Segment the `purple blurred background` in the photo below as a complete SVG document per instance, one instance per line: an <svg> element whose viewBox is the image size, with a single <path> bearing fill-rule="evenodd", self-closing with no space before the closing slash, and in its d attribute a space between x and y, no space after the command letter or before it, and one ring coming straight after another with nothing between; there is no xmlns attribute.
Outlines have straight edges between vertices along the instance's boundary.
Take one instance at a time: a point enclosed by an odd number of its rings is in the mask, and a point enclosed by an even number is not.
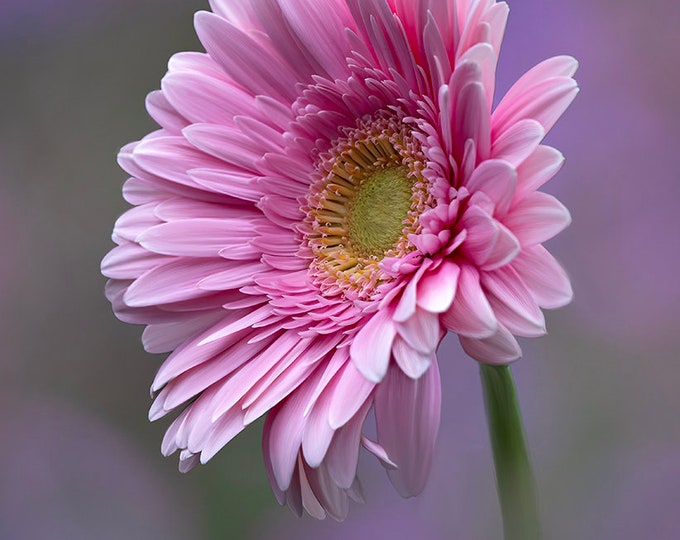
<svg viewBox="0 0 680 540"><path fill-rule="evenodd" d="M442 426L432 478L423 496L405 502L395 495L378 464L368 459L360 464L368 504L354 507L344 525L296 518L277 506L267 484L259 451L259 425L248 431L207 465L183 477L158 451L165 424L147 424L148 386L161 359L142 352L138 329L117 322L103 296L98 262L108 249L112 223L126 207L119 192L126 175L115 164L116 149L155 127L144 111L144 95L157 87L171 53L201 48L192 30L192 12L207 7L204 1L118 0L3 0L0 4L0 220L0 404L4 459L0 460L0 540L181 539L374 539L500 539L500 522L476 365L465 359L454 340L446 340L441 355L444 390ZM578 57L581 94L547 139L568 157L564 170L546 187L571 209L575 223L550 245L573 277L576 299L568 308L548 314L549 337L523 343L526 357L514 367L535 466L547 539L660 540L680 539L680 465L680 370L678 363L680 310L679 253L680 169L674 161L680 145L680 63L680 4L660 0L524 0L510 3L511 13L499 70L499 94L538 60L561 53Z"/></svg>

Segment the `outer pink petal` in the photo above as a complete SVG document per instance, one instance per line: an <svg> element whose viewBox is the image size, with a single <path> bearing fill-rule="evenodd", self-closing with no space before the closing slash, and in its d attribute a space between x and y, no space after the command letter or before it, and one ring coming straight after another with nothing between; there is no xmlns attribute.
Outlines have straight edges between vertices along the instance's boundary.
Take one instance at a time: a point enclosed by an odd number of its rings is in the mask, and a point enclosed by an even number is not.
<svg viewBox="0 0 680 540"><path fill-rule="evenodd" d="M417 289L417 305L424 310L434 313L442 313L448 310L455 296L460 271L460 267L456 264L447 260L442 263L436 270L426 273L418 284Z"/></svg>
<svg viewBox="0 0 680 540"><path fill-rule="evenodd" d="M417 380L411 379L395 366L391 367L385 379L376 392L375 411L378 441L399 469L388 470L389 477L398 492L404 497L415 496L422 491L429 475L440 417L441 397L440 377L437 362L434 362L426 373Z"/></svg>
<svg viewBox="0 0 680 540"><path fill-rule="evenodd" d="M496 333L497 321L492 309L480 284L480 277L478 271L470 265L462 265L459 278L457 294L450 308L442 317L441 321L448 329L460 335L481 338L487 337Z"/></svg>
<svg viewBox="0 0 680 540"><path fill-rule="evenodd" d="M568 210L553 196L540 192L533 192L516 203L502 222L506 225L518 239L523 246L529 246L539 244L555 236L571 223L571 217Z"/></svg>
<svg viewBox="0 0 680 540"><path fill-rule="evenodd" d="M206 12L198 12L195 17L195 29L202 43L212 58L222 65L226 72L240 85L248 90L254 95L268 95L276 97L285 102L292 102L296 96L295 88L296 80L293 71L289 69L287 62L278 56L272 48L266 47L227 21L212 13Z"/></svg>
<svg viewBox="0 0 680 540"><path fill-rule="evenodd" d="M494 203L495 211L502 214L507 211L514 195L517 181L517 174L514 168L509 162L498 159L490 159L480 164L474 171L465 186L472 192L483 191Z"/></svg>
<svg viewBox="0 0 680 540"><path fill-rule="evenodd" d="M395 324L392 320L391 310L385 309L377 312L363 325L353 340L350 349L351 358L358 371L368 380L374 383L380 382L385 374L390 359L392 343L396 333Z"/></svg>
<svg viewBox="0 0 680 540"><path fill-rule="evenodd" d="M569 279L565 271L550 253L541 245L526 247L519 256L513 261L512 265L530 292L533 298L539 306L550 309L561 307L569 303L573 297L573 293Z"/></svg>
<svg viewBox="0 0 680 540"><path fill-rule="evenodd" d="M136 307L153 306L192 299L208 294L198 288L198 283L207 276L224 268L225 261L212 259L178 259L161 266L153 268L141 276L130 286L125 294L124 299L129 306Z"/></svg>
<svg viewBox="0 0 680 540"><path fill-rule="evenodd" d="M531 85L526 84L521 78L516 84L519 90L513 91L515 87L502 100L492 115L491 123L493 133L498 134L508 129L515 123L524 119L533 119L541 124L546 134L573 100L578 92L578 86L573 79L566 77L553 77Z"/></svg>
<svg viewBox="0 0 680 540"><path fill-rule="evenodd" d="M545 133L542 125L533 119L524 119L514 124L494 139L491 153L494 158L504 160L515 168L519 166L538 146L540 142L544 137Z"/></svg>
<svg viewBox="0 0 680 540"><path fill-rule="evenodd" d="M498 319L511 331L516 334L529 337L536 337L546 334L544 315L534 300L518 274L511 266L506 266L497 270L483 273L481 277L481 283L486 291L491 305Z"/></svg>
<svg viewBox="0 0 680 540"><path fill-rule="evenodd" d="M495 364L505 364L516 360L521 357L521 350L513 335L503 326L500 323L495 334L486 338L473 338L459 335L459 339L462 346L466 353L476 360L484 363Z"/></svg>
<svg viewBox="0 0 680 540"><path fill-rule="evenodd" d="M534 151L517 169L518 178L516 200L536 190L555 175L560 169L564 161L563 155L557 150L549 146L539 145Z"/></svg>

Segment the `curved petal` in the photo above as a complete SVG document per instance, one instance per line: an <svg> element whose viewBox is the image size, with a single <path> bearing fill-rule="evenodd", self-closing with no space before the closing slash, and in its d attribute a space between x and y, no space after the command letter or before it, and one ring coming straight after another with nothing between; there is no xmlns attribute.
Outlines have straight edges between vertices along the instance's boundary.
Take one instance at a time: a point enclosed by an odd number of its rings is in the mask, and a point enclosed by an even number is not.
<svg viewBox="0 0 680 540"><path fill-rule="evenodd" d="M395 324L392 320L392 313L390 309L383 309L374 314L362 327L354 338L350 347L351 358L357 370L369 381L376 383L380 382L385 374L390 360L392 342L396 334Z"/></svg>
<svg viewBox="0 0 680 540"><path fill-rule="evenodd" d="M459 278L457 294L449 310L443 315L441 320L445 327L459 335L477 338L484 338L492 335L496 332L497 320L481 286L479 273L475 268L469 265L462 265Z"/></svg>
<svg viewBox="0 0 680 540"><path fill-rule="evenodd" d="M376 391L375 411L378 441L398 468L387 471L391 481L402 497L415 496L421 492L429 475L440 418L441 398L441 385L438 365L436 360L423 376L415 380L407 376L396 366L391 367L383 382Z"/></svg>
<svg viewBox="0 0 680 540"><path fill-rule="evenodd" d="M492 364L506 364L514 361L520 358L522 353L518 343L512 334L503 325L498 324L497 330L495 334L489 337L483 338L473 338L459 335L459 340L465 352L474 359L480 362Z"/></svg>
<svg viewBox="0 0 680 540"><path fill-rule="evenodd" d="M539 306L550 309L561 307L569 303L574 296L568 275L552 255L541 245L526 247L517 258L513 261L512 266L516 271Z"/></svg>

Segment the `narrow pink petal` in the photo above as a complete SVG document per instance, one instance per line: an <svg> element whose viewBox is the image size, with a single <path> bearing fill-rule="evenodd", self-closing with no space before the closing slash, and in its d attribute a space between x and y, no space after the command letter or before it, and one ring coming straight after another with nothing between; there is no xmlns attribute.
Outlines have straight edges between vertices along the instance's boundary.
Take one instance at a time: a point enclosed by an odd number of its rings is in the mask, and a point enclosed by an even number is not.
<svg viewBox="0 0 680 540"><path fill-rule="evenodd" d="M185 341L193 337L200 332L213 325L213 324L224 317L224 310L219 309L214 311L209 311L204 314L190 314L181 320L167 323L155 324L151 324L146 327L142 335L142 341L145 351L152 353L164 353L172 351Z"/></svg>
<svg viewBox="0 0 680 540"><path fill-rule="evenodd" d="M532 119L525 119L517 122L504 131L494 139L491 154L493 158L506 161L514 168L518 167L538 146L545 135L543 127L540 123Z"/></svg>
<svg viewBox="0 0 680 540"><path fill-rule="evenodd" d="M136 241L149 251L169 255L192 257L209 257L216 256L223 248L246 243L253 237L252 222L238 219L219 219L193 218L195 219L180 220L162 224L149 228L137 237Z"/></svg>
<svg viewBox="0 0 680 540"><path fill-rule="evenodd" d="M381 381L387 370L391 354L391 347L396 331L395 324L392 320L391 310L385 309L377 312L364 324L354 338L350 347L350 353L353 363L359 372L370 382L377 383Z"/></svg>
<svg viewBox="0 0 680 540"><path fill-rule="evenodd" d="M247 315L219 329L202 339L202 341L198 343L199 346L208 344L220 340L220 339L231 335L266 319L273 311L272 307L265 305L253 311Z"/></svg>
<svg viewBox="0 0 680 540"><path fill-rule="evenodd" d="M524 248L519 256L513 261L512 266L517 272L538 305L542 307L552 309L564 306L571 301L573 294L569 278L564 270L551 254L541 245Z"/></svg>
<svg viewBox="0 0 680 540"><path fill-rule="evenodd" d="M255 164L259 161L262 155L251 139L243 135L241 131L231 127L207 124L193 124L183 129L183 134L192 145L208 154L217 158L234 167L256 174ZM213 168L220 168L218 164ZM269 149L275 149L274 145Z"/></svg>
<svg viewBox="0 0 680 540"><path fill-rule="evenodd" d="M269 452L271 460L273 474L279 489L285 491L289 487L302 441L305 419L303 413L314 386L310 380L292 394L281 404L271 425L269 436Z"/></svg>
<svg viewBox="0 0 680 540"><path fill-rule="evenodd" d="M214 169L193 169L188 172L189 176L196 184L215 192L225 194L238 199L255 202L259 200L263 195L262 190L258 188L255 175L242 171L235 170L229 171Z"/></svg>
<svg viewBox="0 0 680 540"><path fill-rule="evenodd" d="M378 441L398 468L387 471L391 481L402 497L415 496L422 491L429 475L440 418L441 396L441 386L438 365L435 361L426 373L417 380L411 379L395 366L391 367L383 382L377 389L375 401L375 411Z"/></svg>
<svg viewBox="0 0 680 540"><path fill-rule="evenodd" d="M254 282L253 278L255 274L259 273L267 269L266 265L258 261L245 263L240 261L227 261L223 260L221 265L218 270L203 278L196 285L198 289L209 291L224 291L230 289L238 289Z"/></svg>
<svg viewBox="0 0 680 540"><path fill-rule="evenodd" d="M540 192L533 192L516 203L511 209L503 221L524 247L539 244L555 236L571 223L571 217L568 210L553 196Z"/></svg>
<svg viewBox="0 0 680 540"><path fill-rule="evenodd" d="M161 221L154 213L156 202L146 204L129 209L116 220L114 227L114 235L123 240L127 240L130 242L135 242L136 237L142 232L149 228L161 223Z"/></svg>
<svg viewBox="0 0 680 540"><path fill-rule="evenodd" d="M548 79L560 77L572 78L578 67L578 63L573 57L567 56L557 56L545 60L536 65L520 77L503 98L504 106L508 106L530 88ZM502 109L500 103L496 110Z"/></svg>
<svg viewBox="0 0 680 540"><path fill-rule="evenodd" d="M196 71L169 72L162 80L161 85L164 96L181 115L192 123L201 123L205 122L224 125L233 125L235 115L256 112L254 98L249 94L235 85L212 76L208 73Z"/></svg>
<svg viewBox="0 0 680 540"><path fill-rule="evenodd" d="M268 479L273 492L279 504L285 504L287 497L285 492L279 488L274 474L271 457L271 434L272 426L279 410L275 409L266 416L263 428L262 441L263 460Z"/></svg>
<svg viewBox="0 0 680 540"><path fill-rule="evenodd" d="M441 321L449 330L460 335L482 338L493 335L496 331L497 321L492 309L480 284L480 277L478 271L470 265L462 265L459 278L456 296L450 308L442 317Z"/></svg>
<svg viewBox="0 0 680 540"><path fill-rule="evenodd" d="M129 306L136 307L151 306L187 300L206 295L206 292L198 288L198 283L207 276L218 271L224 267L225 261L212 259L178 259L161 266L153 268L142 275L131 285L125 294L124 299Z"/></svg>
<svg viewBox="0 0 680 540"><path fill-rule="evenodd" d="M470 192L482 191L493 201L495 208L495 212L501 214L506 213L514 196L517 180L517 174L513 166L509 162L499 159L490 159L482 163L475 169L466 185Z"/></svg>
<svg viewBox="0 0 680 540"><path fill-rule="evenodd" d="M425 373L433 361L435 361L436 357L434 352L422 352L412 347L409 343L399 336L396 336L393 346L393 355L396 362L405 374L413 379L417 379Z"/></svg>
<svg viewBox="0 0 680 540"><path fill-rule="evenodd" d="M417 291L417 305L424 310L434 313L442 313L448 310L455 296L460 270L459 266L455 263L446 259L436 270L425 273L425 274L418 284Z"/></svg>
<svg viewBox="0 0 680 540"><path fill-rule="evenodd" d="M522 92L513 92L512 99L508 98L513 89L502 100L492 115L492 131L497 134L502 133L508 129L514 124L524 119L532 119L542 124L545 134L549 131L577 95L579 88L573 79L565 77L556 77L541 81L532 86L521 84Z"/></svg>
<svg viewBox="0 0 680 540"><path fill-rule="evenodd" d="M325 388L308 414L303 434L302 449L305 460L311 467L315 468L319 466L323 460L329 447L334 434L334 430L330 425L329 421L330 407L334 390L337 383L332 383Z"/></svg>
<svg viewBox="0 0 680 540"><path fill-rule="evenodd" d="M473 81L464 85L458 94L455 111L454 126L456 137L454 141L454 152L457 157L462 158L464 151L464 144L469 138L475 142L476 154L478 162L488 159L490 155L490 130L488 106L484 87L481 82ZM478 76L482 75L480 71Z"/></svg>
<svg viewBox="0 0 680 540"><path fill-rule="evenodd" d="M298 457L298 463L296 467L296 471L299 475L301 491L302 504L307 513L313 517L320 520L326 518L326 512L323 506L318 499L306 473L304 466L300 459Z"/></svg>
<svg viewBox="0 0 680 540"><path fill-rule="evenodd" d="M103 259L101 265L102 274L108 278L132 280L137 278L150 269L172 260L167 257L150 252L135 243L130 242L126 242L111 250Z"/></svg>
<svg viewBox="0 0 680 540"><path fill-rule="evenodd" d="M349 501L350 491L354 485L347 489L343 489L336 484L330 474L327 467L323 464L319 467L314 469L301 462L299 466L303 467L309 484L320 504L330 517L337 521L343 521L347 516L349 512Z"/></svg>
<svg viewBox="0 0 680 540"><path fill-rule="evenodd" d="M207 463L211 458L246 427L243 419L244 413L235 408L230 414L225 415L215 422L209 435L202 449L200 456L200 462L203 464Z"/></svg>
<svg viewBox="0 0 680 540"><path fill-rule="evenodd" d="M356 368L353 362L347 362L342 370L339 374L339 379L333 395L332 401L329 412L329 423L333 429L338 429L347 423L356 413L360 407L374 389L376 385L365 378Z"/></svg>
<svg viewBox="0 0 680 540"><path fill-rule="evenodd" d="M162 189L157 185L142 179L132 177L127 180L124 185L122 191L124 199L130 204L137 206L149 203L157 203L158 201L171 196L170 192Z"/></svg>
<svg viewBox="0 0 680 540"><path fill-rule="evenodd" d="M498 319L511 331L516 334L529 337L535 337L546 334L545 322L543 314L518 274L511 266L505 266L496 270L483 273L481 277L481 284L487 292L489 301Z"/></svg>
<svg viewBox="0 0 680 540"><path fill-rule="evenodd" d="M417 309L413 316L405 321L395 323L398 334L413 348L423 353L431 353L435 351L439 343L441 336L441 330L438 314L421 309Z"/></svg>
<svg viewBox="0 0 680 540"><path fill-rule="evenodd" d="M499 323L496 333L490 337L482 338L475 338L459 335L460 342L465 352L474 359L480 362L492 364L506 364L515 361L521 357L521 350L517 342L510 332L503 326Z"/></svg>
<svg viewBox="0 0 680 540"><path fill-rule="evenodd" d="M320 3L314 0L299 1L279 0L281 10L296 36L305 48L304 52L308 53L332 79L347 78L349 71L346 60L351 51L345 30L350 18L345 4L337 1Z"/></svg>
<svg viewBox="0 0 680 540"><path fill-rule="evenodd" d="M519 241L509 229L499 222L496 222L497 228L497 234L492 248L487 255L486 259L482 266L483 270L487 271L499 268L509 263L520 253L521 247Z"/></svg>
<svg viewBox="0 0 680 540"><path fill-rule="evenodd" d="M180 134L178 133L190 122L180 114L169 102L166 96L161 91L157 90L148 94L146 100L146 108L152 118L162 127L174 134Z"/></svg>
<svg viewBox="0 0 680 540"><path fill-rule="evenodd" d="M356 476L361 438L361 433L366 416L372 404L372 400L367 400L348 423L336 431L325 459L326 466L331 477L338 486L345 489L350 488Z"/></svg>
<svg viewBox="0 0 680 540"><path fill-rule="evenodd" d="M557 150L551 147L543 145L539 145L534 151L517 169L518 182L517 187L516 200L536 190L553 177L560 169L564 162L564 156Z"/></svg>
<svg viewBox="0 0 680 540"><path fill-rule="evenodd" d="M195 16L195 28L200 40L212 58L222 65L235 81L255 95L263 94L279 97L283 100L291 102L295 99L295 77L293 71L289 69L286 61L278 56L272 48L266 48L247 34L220 17L208 12L198 12Z"/></svg>
<svg viewBox="0 0 680 540"><path fill-rule="evenodd" d="M164 137L146 138L135 147L133 154L134 162L140 167L151 174L181 185L201 189L188 175L186 171L196 168L218 168L222 162L194 148L181 136L162 136Z"/></svg>
<svg viewBox="0 0 680 540"><path fill-rule="evenodd" d="M396 469L397 465L392 461L385 450L381 445L374 441L364 436L361 437L362 446L376 457L386 469Z"/></svg>
<svg viewBox="0 0 680 540"><path fill-rule="evenodd" d="M467 234L463 243L461 252L479 267L485 270L495 269L508 263L520 252L520 244L518 240L509 229L483 209L483 206L492 206L484 204L478 204L470 206L461 221L461 225ZM478 192L473 196L472 201L476 198L484 198L483 192Z"/></svg>

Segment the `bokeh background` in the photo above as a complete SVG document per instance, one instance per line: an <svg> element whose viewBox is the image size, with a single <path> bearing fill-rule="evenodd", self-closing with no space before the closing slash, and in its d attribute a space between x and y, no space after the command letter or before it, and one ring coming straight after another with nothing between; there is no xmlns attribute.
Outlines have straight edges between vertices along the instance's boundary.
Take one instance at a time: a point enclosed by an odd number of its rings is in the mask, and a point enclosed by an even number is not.
<svg viewBox="0 0 680 540"><path fill-rule="evenodd" d="M442 424L432 478L422 497L405 501L396 496L376 460L361 461L361 473L369 503L354 506L345 524L299 519L277 505L267 484L259 450L260 424L249 429L208 464L184 476L177 472L175 460L161 458L159 447L166 422L147 423L148 387L161 359L142 352L139 328L118 323L104 297L98 261L111 247L109 236L114 219L127 208L119 192L126 177L114 160L119 147L155 128L144 109L144 95L158 86L172 52L201 49L192 29L192 13L208 5L202 0L0 0L0 506L0 540L356 539L500 539L500 522L476 366L463 355L454 339L445 340L441 355L444 390ZM679 222L680 206L680 105L680 4L666 0L510 0L511 14L499 70L499 92L543 57L567 53L579 58L581 94L547 140L566 154L566 166L547 187L570 207L575 222L550 246L571 272L576 296L570 307L548 314L549 337L523 342L526 357L514 367L537 476L547 539L664 540L680 539L680 365Z"/></svg>

